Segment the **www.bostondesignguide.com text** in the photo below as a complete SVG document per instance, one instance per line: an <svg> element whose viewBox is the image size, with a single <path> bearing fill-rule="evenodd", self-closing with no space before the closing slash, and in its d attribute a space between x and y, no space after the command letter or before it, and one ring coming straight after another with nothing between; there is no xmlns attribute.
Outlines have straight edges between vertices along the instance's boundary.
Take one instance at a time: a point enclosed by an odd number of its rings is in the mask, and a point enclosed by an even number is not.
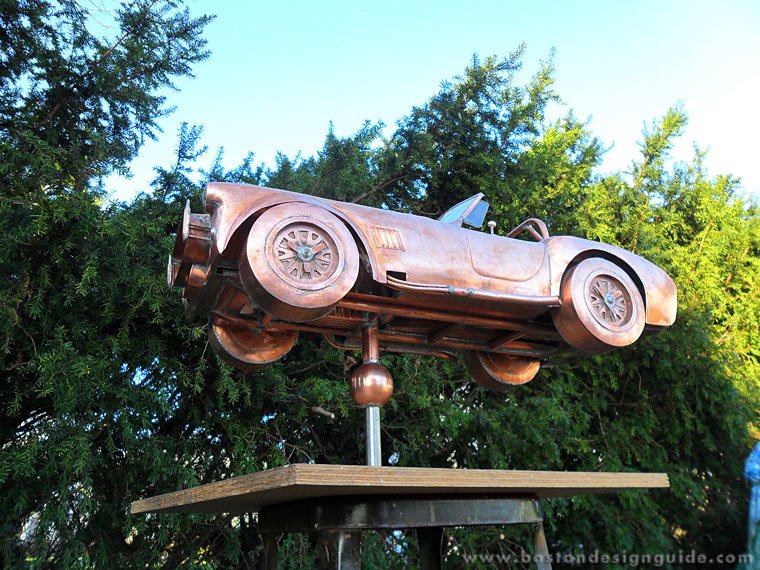
<svg viewBox="0 0 760 570"><path fill-rule="evenodd" d="M634 568L645 565L649 567L661 567L667 564L736 564L752 562L752 554L724 554L712 557L694 551L665 554L661 553L652 554L626 553L604 553L597 550L591 553L556 553L546 556L534 555L524 551L520 554L510 553L503 553L495 554L489 553L461 554L466 563L488 563L496 565L515 563L548 562L574 565L589 564L623 564Z"/></svg>

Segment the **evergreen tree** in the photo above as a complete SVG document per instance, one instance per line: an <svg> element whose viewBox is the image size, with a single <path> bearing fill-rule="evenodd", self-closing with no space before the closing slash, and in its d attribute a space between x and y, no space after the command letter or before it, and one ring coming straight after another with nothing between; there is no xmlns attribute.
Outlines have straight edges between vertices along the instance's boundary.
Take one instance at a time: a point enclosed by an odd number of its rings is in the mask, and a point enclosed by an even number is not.
<svg viewBox="0 0 760 570"><path fill-rule="evenodd" d="M144 256L164 256L165 235L175 220L147 219L134 226L121 206L105 207L99 177L115 170L124 171L145 137L155 136L157 119L167 112L161 90L207 56L201 33L209 17L192 18L179 2L139 0L121 5L115 13L112 37L99 37L94 30L99 26L77 1L3 1L0 5L0 199L0 234L7 245L0 252L0 536L0 564L4 567L43 567L106 566L135 550L124 543L130 529L124 529L127 490L136 484L122 462L133 459L146 423L170 402L168 394L148 393L161 406L151 414L145 401L131 395L141 377L136 371L153 362L151 339L133 342L136 329L160 336L152 314L163 307L140 276L153 273Z"/></svg>

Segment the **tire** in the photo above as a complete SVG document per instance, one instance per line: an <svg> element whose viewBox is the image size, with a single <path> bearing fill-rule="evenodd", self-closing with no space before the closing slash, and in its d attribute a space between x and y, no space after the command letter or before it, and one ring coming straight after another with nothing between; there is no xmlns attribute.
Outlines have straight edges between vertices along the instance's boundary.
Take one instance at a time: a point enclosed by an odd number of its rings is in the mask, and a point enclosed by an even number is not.
<svg viewBox="0 0 760 570"><path fill-rule="evenodd" d="M300 203L287 203L270 208L256 220L252 227L240 259L240 271L242 286L254 302L267 312L279 318L293 322L307 322L327 314L352 288L357 278L359 266L359 253L352 234L339 219L318 206Z"/></svg>
<svg viewBox="0 0 760 570"><path fill-rule="evenodd" d="M224 361L233 366L247 372L262 368L278 360L293 348L298 335L298 331L276 331L266 330L258 333L246 327L230 325L212 320L209 324L209 336L210 342L215 351Z"/></svg>
<svg viewBox="0 0 760 570"><path fill-rule="evenodd" d="M641 294L632 279L622 268L602 258L589 258L572 267L563 278L560 293L561 307L553 311L552 315L556 327L566 342L577 349L590 354L600 354L613 349L630 345L640 337L645 325L645 306Z"/></svg>
<svg viewBox="0 0 760 570"><path fill-rule="evenodd" d="M464 352L464 360L467 370L476 382L487 389L498 392L502 392L515 385L525 384L534 378L540 367L540 363L537 359L525 356L479 351ZM531 348L527 344L515 342L510 345L511 348Z"/></svg>

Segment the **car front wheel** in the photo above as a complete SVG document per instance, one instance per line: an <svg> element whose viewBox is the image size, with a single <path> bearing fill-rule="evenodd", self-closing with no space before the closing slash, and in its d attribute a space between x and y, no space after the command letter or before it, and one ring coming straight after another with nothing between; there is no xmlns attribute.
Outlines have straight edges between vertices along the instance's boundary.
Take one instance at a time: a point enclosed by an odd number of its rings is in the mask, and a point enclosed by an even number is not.
<svg viewBox="0 0 760 570"><path fill-rule="evenodd" d="M293 322L307 322L327 314L350 290L357 278L359 265L359 253L351 233L338 218L318 206L301 203L285 203L269 209L254 222L240 259L241 281L246 292L259 306L272 315Z"/></svg>

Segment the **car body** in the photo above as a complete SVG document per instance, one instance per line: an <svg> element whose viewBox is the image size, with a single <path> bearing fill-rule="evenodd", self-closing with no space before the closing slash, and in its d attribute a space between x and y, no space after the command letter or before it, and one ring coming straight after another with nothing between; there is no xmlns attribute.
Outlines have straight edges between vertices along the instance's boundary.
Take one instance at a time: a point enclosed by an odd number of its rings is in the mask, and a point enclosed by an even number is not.
<svg viewBox="0 0 760 570"><path fill-rule="evenodd" d="M460 351L474 379L494 390L528 381L553 353L569 346L592 355L634 343L643 332L656 332L672 324L676 316L676 286L664 271L643 258L618 247L569 236L550 236L542 221L530 218L505 237L461 227L463 222L481 226L487 207L481 193L456 205L438 220L264 187L229 183L209 183L204 194L205 213L192 214L187 207L168 267L169 286L183 287L187 315L208 317L212 343L222 357L244 370L273 362L292 347L299 330L322 334L329 343L344 349L360 349L360 328L367 319L377 319L382 350L428 354L451 358ZM533 236L531 241L516 238L523 231Z"/></svg>

